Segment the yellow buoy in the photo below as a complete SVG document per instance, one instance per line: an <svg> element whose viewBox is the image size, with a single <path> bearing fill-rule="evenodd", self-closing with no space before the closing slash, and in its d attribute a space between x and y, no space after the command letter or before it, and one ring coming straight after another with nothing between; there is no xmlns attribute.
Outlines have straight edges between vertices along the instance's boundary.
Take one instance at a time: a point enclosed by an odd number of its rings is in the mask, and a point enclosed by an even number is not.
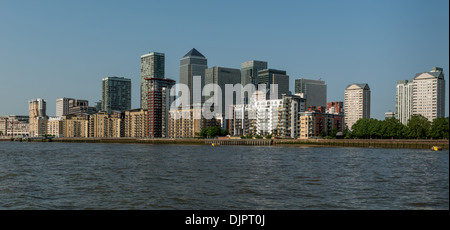
<svg viewBox="0 0 450 230"><path fill-rule="evenodd" d="M433 146L432 149L433 151L437 151L442 150L442 147L438 146Z"/></svg>

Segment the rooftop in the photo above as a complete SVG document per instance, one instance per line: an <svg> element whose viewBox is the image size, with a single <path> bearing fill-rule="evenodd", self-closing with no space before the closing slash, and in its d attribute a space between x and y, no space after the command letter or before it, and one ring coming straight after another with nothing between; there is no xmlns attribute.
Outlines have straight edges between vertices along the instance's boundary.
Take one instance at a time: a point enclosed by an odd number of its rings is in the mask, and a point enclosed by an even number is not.
<svg viewBox="0 0 450 230"><path fill-rule="evenodd" d="M183 58L188 57L198 57L207 58L199 52L199 51L194 48L190 50L187 54L183 56Z"/></svg>

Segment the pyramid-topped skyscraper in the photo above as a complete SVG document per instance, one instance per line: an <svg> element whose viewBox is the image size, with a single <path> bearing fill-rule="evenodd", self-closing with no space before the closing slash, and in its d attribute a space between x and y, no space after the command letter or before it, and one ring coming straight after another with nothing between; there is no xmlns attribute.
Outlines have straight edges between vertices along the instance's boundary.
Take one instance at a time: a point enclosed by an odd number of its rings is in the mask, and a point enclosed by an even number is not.
<svg viewBox="0 0 450 230"><path fill-rule="evenodd" d="M191 106L195 103L203 103L205 98L201 95L201 91L203 89L205 82L205 71L208 67L207 65L207 61L206 57L197 50L193 48L185 55L183 57L180 61L180 71L179 80L180 84L184 84L189 87L190 93L190 98L189 102ZM198 86L201 88L196 88L196 95L200 94L200 96L199 96L194 99L194 83L193 78L195 76L201 76L201 84Z"/></svg>

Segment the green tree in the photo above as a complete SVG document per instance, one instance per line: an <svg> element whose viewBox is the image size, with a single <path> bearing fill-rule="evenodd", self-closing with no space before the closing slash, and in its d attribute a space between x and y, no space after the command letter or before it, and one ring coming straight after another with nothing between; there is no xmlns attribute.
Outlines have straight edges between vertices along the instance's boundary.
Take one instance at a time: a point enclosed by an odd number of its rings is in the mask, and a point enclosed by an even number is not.
<svg viewBox="0 0 450 230"><path fill-rule="evenodd" d="M339 131L337 128L333 128L331 131L330 136L332 138L336 138L336 136Z"/></svg>
<svg viewBox="0 0 450 230"><path fill-rule="evenodd" d="M428 120L428 119L421 115L415 115L411 116L411 117L408 121L408 137L417 139L426 138L430 128L431 124Z"/></svg>
<svg viewBox="0 0 450 230"><path fill-rule="evenodd" d="M381 133L383 138L394 138L396 139L403 138L404 125L397 119L395 118L389 118L383 121L382 120L381 129Z"/></svg>
<svg viewBox="0 0 450 230"><path fill-rule="evenodd" d="M364 118L360 119L352 126L352 133L351 131L352 136L356 137L357 138L369 138L370 136L370 123L371 123L370 119Z"/></svg>
<svg viewBox="0 0 450 230"><path fill-rule="evenodd" d="M382 125L382 121L380 121L376 119L369 119L369 128L368 133L369 131L369 137L372 138L378 138L382 137L382 128L381 130Z"/></svg>
<svg viewBox="0 0 450 230"><path fill-rule="evenodd" d="M445 117L447 118L438 118L434 119L430 127L428 134L428 136L437 139L448 139L449 137L449 117Z"/></svg>
<svg viewBox="0 0 450 230"><path fill-rule="evenodd" d="M211 127L203 128L199 134L198 135L205 138L208 137L225 136L229 134L228 128L224 130L219 127L215 126L213 126Z"/></svg>

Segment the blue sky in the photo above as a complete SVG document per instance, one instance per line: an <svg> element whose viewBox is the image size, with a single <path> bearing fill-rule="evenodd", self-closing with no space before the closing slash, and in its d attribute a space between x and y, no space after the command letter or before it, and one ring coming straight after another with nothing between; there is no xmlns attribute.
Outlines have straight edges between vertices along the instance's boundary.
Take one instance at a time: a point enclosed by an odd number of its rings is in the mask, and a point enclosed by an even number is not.
<svg viewBox="0 0 450 230"><path fill-rule="evenodd" d="M194 47L207 57L209 67L216 66L239 68L242 62L253 60L267 61L270 68L286 70L291 80L290 90L294 90L293 83L296 78L323 79L328 86L328 101L343 101L346 85L353 83L368 83L371 88L371 117L384 120L384 112L395 111L395 89L397 80L412 79L416 73L430 71L433 66L443 67L446 80L446 101L448 105L449 33L449 0L329 0L299 1L174 1L48 0L33 1L19 0L0 0L0 115L28 115L28 101L37 98L47 99L47 115L55 115L56 98L67 97L89 100L90 105L101 99L101 78L108 76L120 76L132 79L132 108L139 108L140 55L150 52L163 52L166 56L166 78L178 79L180 58ZM449 110L447 105L446 116Z"/></svg>

